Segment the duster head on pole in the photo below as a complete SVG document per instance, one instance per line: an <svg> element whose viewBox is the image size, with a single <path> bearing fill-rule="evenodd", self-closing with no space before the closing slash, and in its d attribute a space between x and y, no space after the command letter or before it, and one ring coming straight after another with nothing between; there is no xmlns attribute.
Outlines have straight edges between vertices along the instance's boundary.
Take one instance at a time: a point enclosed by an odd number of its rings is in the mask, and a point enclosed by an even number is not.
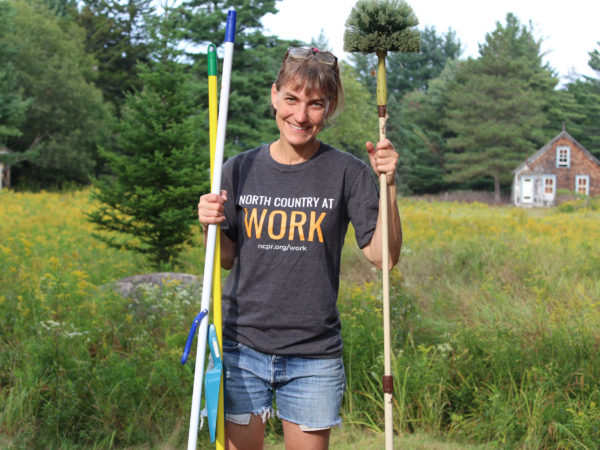
<svg viewBox="0 0 600 450"><path fill-rule="evenodd" d="M359 0L353 8L346 22L346 30L344 34L344 51L351 52L375 53L400 52L420 52L420 33L414 27L418 25L418 20L411 7L402 0Z"/></svg>

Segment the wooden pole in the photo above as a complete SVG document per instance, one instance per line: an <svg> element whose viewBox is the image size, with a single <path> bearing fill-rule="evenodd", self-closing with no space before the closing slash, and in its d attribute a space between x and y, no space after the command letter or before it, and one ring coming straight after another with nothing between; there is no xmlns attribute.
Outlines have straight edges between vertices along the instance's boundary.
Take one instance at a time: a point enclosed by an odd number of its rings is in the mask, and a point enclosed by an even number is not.
<svg viewBox="0 0 600 450"><path fill-rule="evenodd" d="M384 356L384 374L382 380L382 384L384 396L385 430L385 450L393 450L393 379L391 369L391 348L390 315L389 282L389 245L387 180L385 174L380 174L379 178L380 184L380 215L383 227L382 232L382 276L383 310ZM379 141L386 139L387 103L387 89L385 65L386 52L377 52L378 60L377 85L377 96L379 123Z"/></svg>
<svg viewBox="0 0 600 450"><path fill-rule="evenodd" d="M414 29L418 24L418 20L409 5L403 0L358 0L347 21L344 37L344 50L376 54L378 58L377 89L377 99L379 122L379 140L386 140L387 102L387 88L385 66L385 59L388 52L420 52L420 36L418 31ZM382 266L384 353L384 374L382 380L384 399L385 423L385 450L393 449L393 380L391 366L390 302L389 295L389 253L388 202L395 202L395 199L388 199L388 188L385 173L380 178L380 217L382 221Z"/></svg>

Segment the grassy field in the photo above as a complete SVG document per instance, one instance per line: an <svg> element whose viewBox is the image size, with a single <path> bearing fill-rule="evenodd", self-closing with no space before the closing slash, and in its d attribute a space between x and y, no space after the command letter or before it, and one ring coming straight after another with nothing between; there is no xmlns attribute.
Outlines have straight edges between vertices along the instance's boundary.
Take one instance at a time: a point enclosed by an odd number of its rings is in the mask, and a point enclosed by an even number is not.
<svg viewBox="0 0 600 450"><path fill-rule="evenodd" d="M394 417L398 448L446 449L463 448L598 448L600 435L600 216L597 202L576 201L551 210L530 210L474 204L402 199L400 205L405 235L401 265L391 273L391 289L394 349ZM142 257L108 248L92 237L92 229L83 216L90 207L87 192L25 194L6 191L0 192L0 448L181 448L186 439L193 366L178 363L190 324L200 300L186 288L174 282L161 291L151 288L135 298L123 298L108 287L116 279L149 271ZM383 420L380 380L383 366L379 276L362 261L349 233L342 272L343 280L339 305L342 316L348 388L343 407L344 428L333 433L332 448L381 448ZM173 271L200 274L204 257L197 241L185 253ZM269 448L282 448L278 423L269 424Z"/></svg>

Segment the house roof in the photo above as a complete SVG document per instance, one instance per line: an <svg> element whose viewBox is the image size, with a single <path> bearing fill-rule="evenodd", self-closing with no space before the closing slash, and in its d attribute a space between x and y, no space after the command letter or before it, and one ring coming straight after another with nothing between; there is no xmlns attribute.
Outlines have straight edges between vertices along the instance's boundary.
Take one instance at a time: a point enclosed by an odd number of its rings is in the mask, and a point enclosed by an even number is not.
<svg viewBox="0 0 600 450"><path fill-rule="evenodd" d="M519 172L521 170L527 165L534 163L538 158L553 147L556 142L561 138L566 138L570 140L581 149L584 154L591 160L600 167L600 161L591 153L587 150L575 139L569 134L563 126L563 131L560 133L526 160L513 171L513 173Z"/></svg>

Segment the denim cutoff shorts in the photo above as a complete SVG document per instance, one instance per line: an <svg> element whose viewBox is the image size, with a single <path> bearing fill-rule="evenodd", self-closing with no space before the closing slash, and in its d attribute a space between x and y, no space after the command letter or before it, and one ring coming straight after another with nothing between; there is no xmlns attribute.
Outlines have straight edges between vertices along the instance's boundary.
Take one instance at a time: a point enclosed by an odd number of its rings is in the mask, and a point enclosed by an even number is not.
<svg viewBox="0 0 600 450"><path fill-rule="evenodd" d="M259 352L244 345L223 339L223 354L225 397L225 415L227 420L236 424L245 425L249 424L252 413L258 416L265 422L272 414L272 403L274 395L279 418L299 425L303 431L316 431L330 428L341 423L339 413L346 382L342 358L324 359L271 355Z"/></svg>

